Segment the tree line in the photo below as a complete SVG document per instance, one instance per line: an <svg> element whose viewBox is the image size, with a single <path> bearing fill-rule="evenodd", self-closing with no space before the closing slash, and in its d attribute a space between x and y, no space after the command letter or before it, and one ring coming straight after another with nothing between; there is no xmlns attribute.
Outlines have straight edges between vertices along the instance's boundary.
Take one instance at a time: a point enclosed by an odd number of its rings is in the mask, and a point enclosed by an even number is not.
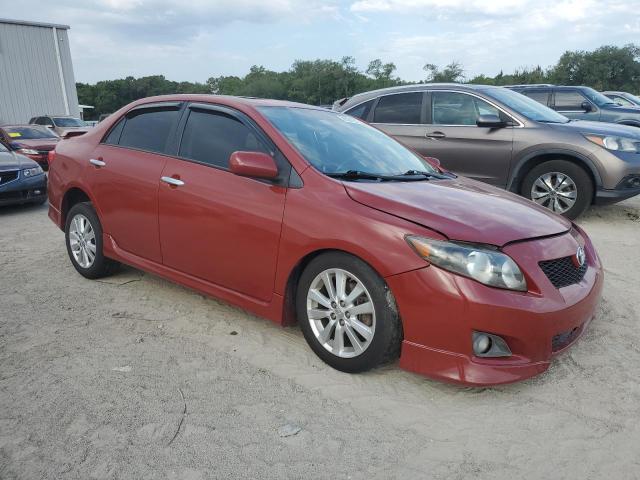
<svg viewBox="0 0 640 480"><path fill-rule="evenodd" d="M177 93L206 93L248 96L289 100L316 105L328 105L337 99L365 91L393 86L415 83L405 81L395 75L396 65L391 62L385 63L379 59L372 60L364 71L359 69L354 58L346 56L339 61L331 60L296 60L289 70L281 72L269 70L262 66L252 66L245 76L225 76L211 77L205 83L169 81L162 75L101 81L94 84L77 83L79 103L94 106L94 110L88 110L85 119L94 119L105 113L111 113L130 102L148 96ZM501 72L494 76L478 75L467 79L463 65L455 61L443 67L430 63L424 65L425 78L421 82L448 82L502 85L540 83L550 83L564 85L587 85L599 90L619 90L637 93L640 89L640 46L630 44L622 47L604 46L592 51L566 51L554 65L544 69L540 66L520 68L509 74Z"/></svg>

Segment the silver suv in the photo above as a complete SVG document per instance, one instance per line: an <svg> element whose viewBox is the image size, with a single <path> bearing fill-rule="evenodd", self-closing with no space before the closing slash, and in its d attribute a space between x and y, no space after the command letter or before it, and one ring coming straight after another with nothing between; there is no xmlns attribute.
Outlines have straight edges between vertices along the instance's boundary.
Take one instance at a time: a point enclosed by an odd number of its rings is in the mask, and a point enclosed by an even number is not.
<svg viewBox="0 0 640 480"><path fill-rule="evenodd" d="M613 203L640 194L640 128L596 122L571 120L532 99L503 87L451 84L420 84L372 91L337 101L333 108L369 122L422 155L438 158L446 169L520 194L568 218L576 218L592 204Z"/></svg>

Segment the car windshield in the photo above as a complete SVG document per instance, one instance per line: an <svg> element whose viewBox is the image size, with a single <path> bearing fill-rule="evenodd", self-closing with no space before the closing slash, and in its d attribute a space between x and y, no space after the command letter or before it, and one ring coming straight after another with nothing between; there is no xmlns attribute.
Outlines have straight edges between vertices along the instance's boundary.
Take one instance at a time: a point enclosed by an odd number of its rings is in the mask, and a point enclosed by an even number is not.
<svg viewBox="0 0 640 480"><path fill-rule="evenodd" d="M53 120L56 126L61 127L82 127L86 126L82 120L70 117L54 117Z"/></svg>
<svg viewBox="0 0 640 480"><path fill-rule="evenodd" d="M630 101L639 106L640 106L640 97L637 96L629 93L627 93L623 96L626 98Z"/></svg>
<svg viewBox="0 0 640 480"><path fill-rule="evenodd" d="M269 106L257 108L316 169L328 175L349 172L364 172L368 174L389 176L402 175L411 171L438 174L435 168L393 139L380 131L348 115L329 111L304 108Z"/></svg>
<svg viewBox="0 0 640 480"><path fill-rule="evenodd" d="M524 95L503 87L493 87L481 91L523 116L533 121L548 123L566 123L570 121L568 118L562 115L534 100Z"/></svg>
<svg viewBox="0 0 640 480"><path fill-rule="evenodd" d="M7 152L8 150L1 141L0 143L0 152Z"/></svg>
<svg viewBox="0 0 640 480"><path fill-rule="evenodd" d="M58 138L56 134L48 129L35 127L11 127L9 128L5 128L5 132L10 139L17 140L23 139L24 140Z"/></svg>
<svg viewBox="0 0 640 480"><path fill-rule="evenodd" d="M589 87L581 88L582 93L590 100L598 106L611 105L616 105L615 102L606 96Z"/></svg>

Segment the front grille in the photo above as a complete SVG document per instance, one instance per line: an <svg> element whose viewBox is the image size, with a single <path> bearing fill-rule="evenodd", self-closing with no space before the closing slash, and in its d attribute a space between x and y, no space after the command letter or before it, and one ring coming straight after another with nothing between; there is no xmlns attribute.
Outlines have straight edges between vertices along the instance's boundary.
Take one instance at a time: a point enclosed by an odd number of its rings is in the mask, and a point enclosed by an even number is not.
<svg viewBox="0 0 640 480"><path fill-rule="evenodd" d="M3 185L9 182L17 179L19 171L15 170L16 171L0 171L0 185Z"/></svg>
<svg viewBox="0 0 640 480"><path fill-rule="evenodd" d="M581 267L576 266L571 256L558 259L539 262L540 267L551 282L557 289L578 283L583 279L587 269L586 261Z"/></svg>

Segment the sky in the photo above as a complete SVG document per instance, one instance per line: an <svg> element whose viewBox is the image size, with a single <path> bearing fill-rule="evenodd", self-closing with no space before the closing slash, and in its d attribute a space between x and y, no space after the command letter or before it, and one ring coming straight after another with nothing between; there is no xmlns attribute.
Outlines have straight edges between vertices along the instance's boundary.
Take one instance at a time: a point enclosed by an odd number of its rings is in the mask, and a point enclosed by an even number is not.
<svg viewBox="0 0 640 480"><path fill-rule="evenodd" d="M424 65L430 63L442 66L455 60L461 63L468 78L481 73L492 75L527 66L551 66L565 50L591 50L605 44L622 46L632 42L640 43L640 0L280 0L0 0L0 17L71 25L70 42L76 81L91 83L101 80L161 74L172 80L205 82L210 76L245 75L253 64L277 71L287 70L296 59L311 60L319 58L339 60L344 56L353 56L361 70L374 58L397 64L396 74L406 80L418 81L425 78Z"/></svg>

